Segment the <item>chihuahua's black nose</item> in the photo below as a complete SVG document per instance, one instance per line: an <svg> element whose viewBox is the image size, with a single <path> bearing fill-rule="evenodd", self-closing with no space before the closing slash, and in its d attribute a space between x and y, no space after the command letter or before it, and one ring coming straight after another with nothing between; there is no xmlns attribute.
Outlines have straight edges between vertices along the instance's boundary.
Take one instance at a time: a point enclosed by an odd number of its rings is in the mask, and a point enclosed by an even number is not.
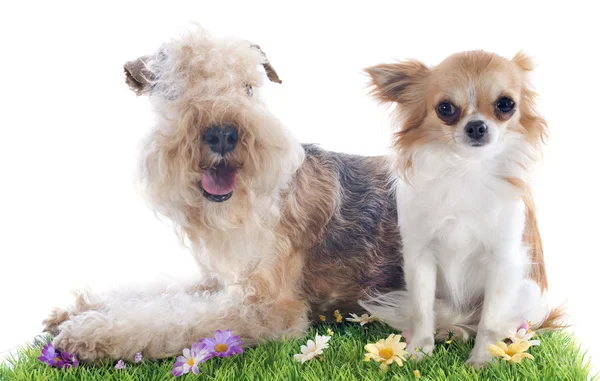
<svg viewBox="0 0 600 381"><path fill-rule="evenodd" d="M469 121L465 127L465 131L468 137L474 140L480 140L487 135L487 127L484 122L480 120L474 121Z"/></svg>
<svg viewBox="0 0 600 381"><path fill-rule="evenodd" d="M238 139L238 134L235 128L227 125L223 126L211 126L203 136L203 139L208 145L212 151L223 156L232 151L233 151L236 146Z"/></svg>

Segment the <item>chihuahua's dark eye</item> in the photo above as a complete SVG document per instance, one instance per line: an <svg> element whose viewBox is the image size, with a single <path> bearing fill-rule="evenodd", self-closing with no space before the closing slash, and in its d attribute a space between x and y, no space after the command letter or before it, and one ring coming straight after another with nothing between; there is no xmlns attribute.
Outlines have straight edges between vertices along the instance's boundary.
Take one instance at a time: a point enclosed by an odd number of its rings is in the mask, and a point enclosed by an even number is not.
<svg viewBox="0 0 600 381"><path fill-rule="evenodd" d="M512 112L515 106L515 102L511 99L507 97L501 97L496 103L496 108L499 112L506 113Z"/></svg>
<svg viewBox="0 0 600 381"><path fill-rule="evenodd" d="M501 97L496 101L495 106L495 114L498 119L506 121L506 120L510 119L516 110L515 106L515 102L510 98L506 97Z"/></svg>
<svg viewBox="0 0 600 381"><path fill-rule="evenodd" d="M438 104L436 111L439 118L446 123L451 124L457 121L460 115L460 113L458 109L455 105L448 101L443 101Z"/></svg>
<svg viewBox="0 0 600 381"><path fill-rule="evenodd" d="M438 106L438 114L441 116L445 117L449 117L453 116L456 112L456 108L452 103L448 102L441 102Z"/></svg>

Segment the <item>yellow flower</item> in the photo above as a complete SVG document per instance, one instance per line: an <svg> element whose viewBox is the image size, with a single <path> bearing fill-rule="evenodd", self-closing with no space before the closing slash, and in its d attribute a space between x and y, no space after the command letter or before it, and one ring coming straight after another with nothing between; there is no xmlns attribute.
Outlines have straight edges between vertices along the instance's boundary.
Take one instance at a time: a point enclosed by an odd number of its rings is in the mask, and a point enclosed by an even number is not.
<svg viewBox="0 0 600 381"><path fill-rule="evenodd" d="M334 312L334 316L337 323L341 323L343 320L343 319L342 315L341 315L339 310L335 310Z"/></svg>
<svg viewBox="0 0 600 381"><path fill-rule="evenodd" d="M488 350L492 356L496 357L500 357L506 361L510 362L519 363L525 358L534 359L532 355L526 352L532 344L527 341L523 340L519 340L507 346L505 342L499 341L496 345L492 344L489 345Z"/></svg>
<svg viewBox="0 0 600 381"><path fill-rule="evenodd" d="M321 321L324 322L326 321L326 317L324 315L320 315L318 316Z"/></svg>
<svg viewBox="0 0 600 381"><path fill-rule="evenodd" d="M451 344L452 342L452 340L446 340L445 343L447 344Z"/></svg>
<svg viewBox="0 0 600 381"><path fill-rule="evenodd" d="M334 335L334 331L333 331L329 328L328 327L327 331L326 331L329 336L333 336Z"/></svg>
<svg viewBox="0 0 600 381"><path fill-rule="evenodd" d="M413 371L415 378L420 378L421 376L420 371L418 370L414 370L414 373Z"/></svg>
<svg viewBox="0 0 600 381"><path fill-rule="evenodd" d="M407 353L404 349L406 348L406 343L400 341L402 335L390 334L386 339L382 339L374 344L368 344L364 347L367 352L365 355L365 361L373 360L381 363L380 368L385 371L389 365L395 362L401 367Z"/></svg>

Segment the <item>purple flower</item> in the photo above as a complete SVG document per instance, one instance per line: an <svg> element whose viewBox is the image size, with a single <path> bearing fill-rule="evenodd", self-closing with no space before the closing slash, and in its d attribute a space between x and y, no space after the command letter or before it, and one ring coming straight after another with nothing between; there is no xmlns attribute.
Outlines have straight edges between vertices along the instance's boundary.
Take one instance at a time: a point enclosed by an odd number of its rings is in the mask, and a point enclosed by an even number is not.
<svg viewBox="0 0 600 381"><path fill-rule="evenodd" d="M123 360L118 360L117 364L113 367L116 368L114 369L121 370L126 368L126 366Z"/></svg>
<svg viewBox="0 0 600 381"><path fill-rule="evenodd" d="M62 361L60 353L55 349L52 343L47 343L42 350L42 355L37 358L44 363L51 367L56 366L57 363Z"/></svg>
<svg viewBox="0 0 600 381"><path fill-rule="evenodd" d="M79 362L75 355L76 354L70 354L66 352L61 352L61 358L62 362L61 366L56 365L58 369L76 368L79 364Z"/></svg>
<svg viewBox="0 0 600 381"><path fill-rule="evenodd" d="M42 350L42 355L37 358L44 363L51 367L55 367L59 369L74 368L78 366L79 362L75 355L64 352L57 351L54 347L52 343L47 343Z"/></svg>
<svg viewBox="0 0 600 381"><path fill-rule="evenodd" d="M137 363L141 362L143 357L141 353L139 352L137 353L136 353L134 362Z"/></svg>
<svg viewBox="0 0 600 381"><path fill-rule="evenodd" d="M235 354L241 354L243 351L241 347L240 347L243 343L239 341L239 336L232 336L232 330L226 330L223 332L220 330L216 330L214 338L206 338L201 340L200 342L203 343L213 356L223 357L227 357L231 356Z"/></svg>
<svg viewBox="0 0 600 381"><path fill-rule="evenodd" d="M191 371L195 374L199 374L199 369L198 365L213 357L210 351L206 348L204 344L200 342L197 342L192 345L191 349L185 348L183 351L183 356L178 356L171 373L173 376L178 377Z"/></svg>

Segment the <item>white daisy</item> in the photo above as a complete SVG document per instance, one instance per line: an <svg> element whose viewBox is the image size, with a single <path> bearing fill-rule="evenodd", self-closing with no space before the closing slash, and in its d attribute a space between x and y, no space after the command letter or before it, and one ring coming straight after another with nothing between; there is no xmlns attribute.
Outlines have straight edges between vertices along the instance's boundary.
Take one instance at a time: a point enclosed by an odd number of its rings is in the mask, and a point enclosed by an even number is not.
<svg viewBox="0 0 600 381"><path fill-rule="evenodd" d="M535 332L531 330L528 330L524 328L520 328L517 330L510 330L508 337L511 341L511 342L515 343L519 341L525 341L529 342L531 346L536 346L540 345L540 340L530 340L535 336Z"/></svg>
<svg viewBox="0 0 600 381"><path fill-rule="evenodd" d="M347 321L351 322L360 323L361 326L365 326L364 325L372 322L377 320L377 318L366 313L361 315L360 317L356 314L350 313L351 318L346 318Z"/></svg>
<svg viewBox="0 0 600 381"><path fill-rule="evenodd" d="M303 363L316 357L322 354L324 349L328 348L328 342L332 336L322 336L317 333L315 336L315 340L308 340L307 345L302 345L300 349L301 353L293 356L296 361Z"/></svg>

